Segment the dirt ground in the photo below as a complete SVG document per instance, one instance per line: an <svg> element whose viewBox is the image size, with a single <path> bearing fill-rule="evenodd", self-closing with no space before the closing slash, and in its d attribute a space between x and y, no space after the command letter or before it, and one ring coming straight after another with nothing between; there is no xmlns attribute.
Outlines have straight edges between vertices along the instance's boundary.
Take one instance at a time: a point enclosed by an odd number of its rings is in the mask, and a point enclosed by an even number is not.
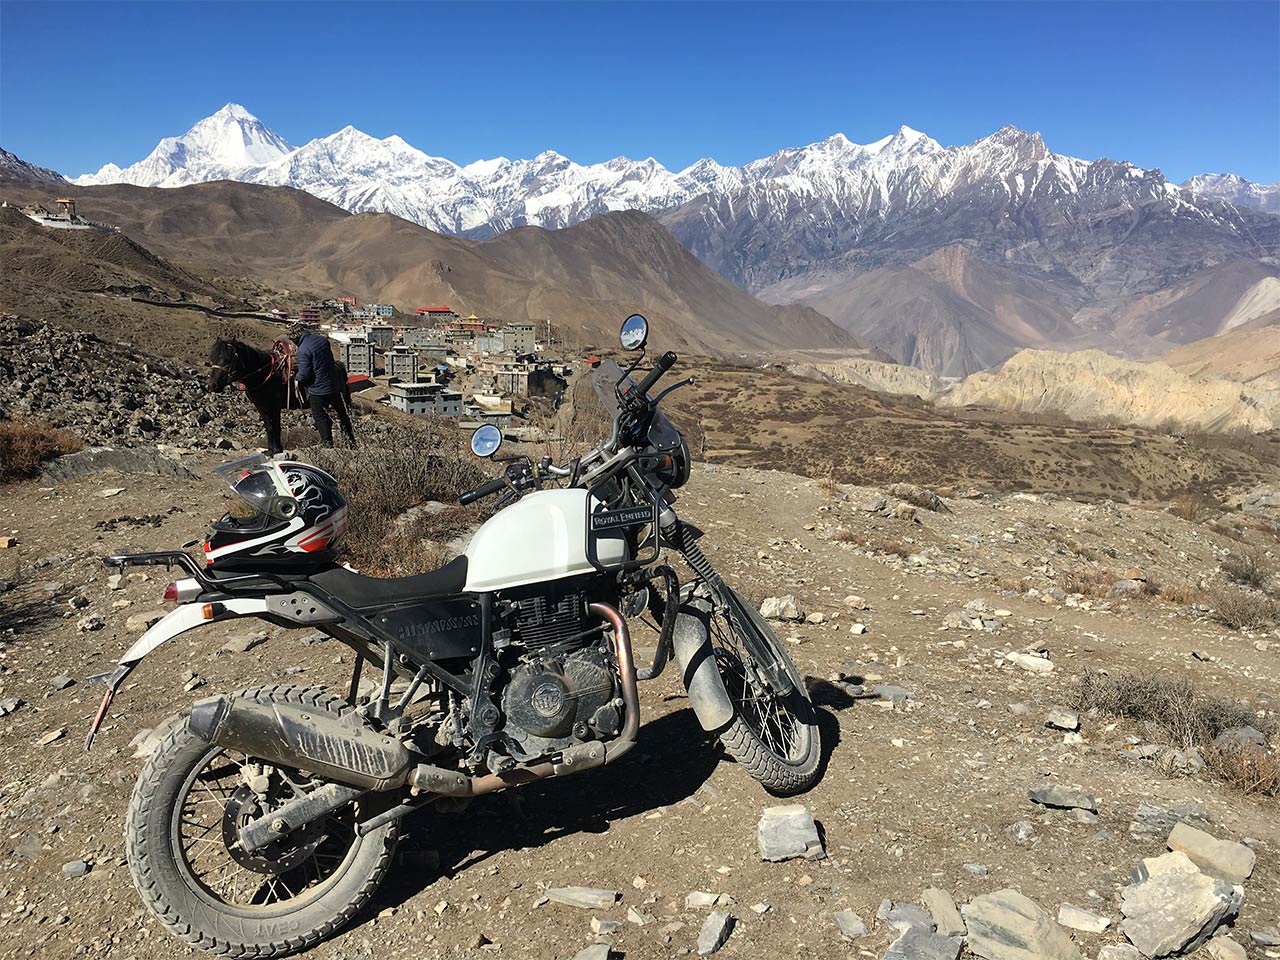
<svg viewBox="0 0 1280 960"><path fill-rule="evenodd" d="M1079 744L1043 724L1048 708L1065 702L1085 669L1188 676L1200 690L1248 702L1266 723L1280 715L1280 638L1235 632L1164 600L1045 602L1008 587L1047 589L1067 570L1093 563L1062 541L1084 539L1117 574L1132 567L1164 582L1209 580L1232 541L1209 529L1145 507L1004 496L948 500L952 513L918 512L919 523L867 513L874 488L830 489L798 475L699 465L677 508L707 532L704 547L731 581L755 599L789 593L826 621L780 628L821 709L827 771L821 783L804 798L820 825L829 857L817 862L762 863L755 847L758 815L774 802L699 729L673 669L640 689L645 721L637 748L614 767L477 800L464 813L410 819L398 862L370 911L308 956L330 960L506 956L566 960L594 940L591 918L626 920L629 907L652 919L604 938L632 960L691 954L706 910L684 909L692 890L727 894L738 922L720 957L880 957L890 937L874 915L882 899L917 901L924 887L945 887L960 904L983 892L1013 886L1054 915L1064 901L1119 920L1118 897L1138 859L1163 853L1163 838L1134 839L1128 827L1139 802L1204 805L1218 837L1249 840L1258 855L1234 938L1280 921L1280 803L1243 796L1204 775L1179 778L1134 759L1126 737L1143 735L1132 723L1084 715ZM333 641L308 645L309 632L271 629L269 642L246 653L218 653L227 635L245 631L245 622L184 634L150 657L126 684L92 753L82 752L83 735L101 695L83 678L107 670L134 638L124 626L129 614L156 607L166 578L161 568L140 568L115 592L97 558L111 551L171 548L198 537L224 505L216 482L102 474L43 489L37 481L10 485L0 500L0 532L21 542L0 552L0 578L17 584L0 598L0 698L19 697L26 703L0 721L0 747L7 769L0 777L0 958L95 956L165 958L196 955L145 914L125 867L121 824L138 767L130 741L194 699L275 678L341 689L352 655ZM1082 786L1099 799L1096 824L1034 806L1026 790L1052 781ZM546 887L599 886L622 894L612 910L592 912L540 901ZM944 629L944 615L977 599L1010 612L997 632ZM855 697L830 680L844 675L899 685L912 694L902 705ZM1055 667L1047 676L1023 672L1001 658L1034 643L1046 646ZM873 930L857 942L841 939L832 912L854 908ZM1113 928L1102 935L1073 934L1085 958L1123 939ZM65 880L61 865L80 858L91 864L87 876ZM1032 821L1033 837L1020 844L1005 831L1022 819ZM76 624L92 613L106 626L83 633ZM203 682L188 693L180 677L188 669ZM901 545L906 556L857 544ZM61 674L77 682L57 691L50 682ZM848 595L863 596L868 610L851 609ZM67 734L42 747L41 738L64 727ZM639 633L640 661L653 634Z"/></svg>

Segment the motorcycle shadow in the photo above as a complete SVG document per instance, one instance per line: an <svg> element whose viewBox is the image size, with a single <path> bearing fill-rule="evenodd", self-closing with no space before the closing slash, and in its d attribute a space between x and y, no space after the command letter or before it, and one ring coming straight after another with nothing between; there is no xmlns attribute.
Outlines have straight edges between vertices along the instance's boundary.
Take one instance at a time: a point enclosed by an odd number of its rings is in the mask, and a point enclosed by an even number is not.
<svg viewBox="0 0 1280 960"><path fill-rule="evenodd" d="M605 833L612 822L677 804L695 795L724 757L713 737L703 731L691 709L681 709L648 721L642 726L636 747L616 764L577 775L543 781L473 800L461 813L424 812L407 820L397 863L369 910L369 915L403 904L438 880L451 878L482 863L499 852L535 849L577 833ZM438 853L440 866L436 867L430 850Z"/></svg>

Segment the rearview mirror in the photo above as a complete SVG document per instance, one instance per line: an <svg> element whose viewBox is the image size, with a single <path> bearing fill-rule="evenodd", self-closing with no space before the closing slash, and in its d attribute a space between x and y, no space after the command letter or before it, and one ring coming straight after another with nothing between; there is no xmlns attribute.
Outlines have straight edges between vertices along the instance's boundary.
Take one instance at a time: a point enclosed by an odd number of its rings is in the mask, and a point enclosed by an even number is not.
<svg viewBox="0 0 1280 960"><path fill-rule="evenodd" d="M473 454L480 457L487 458L496 453L502 444L503 437L499 428L491 424L485 424L475 430L471 437L470 446Z"/></svg>
<svg viewBox="0 0 1280 960"><path fill-rule="evenodd" d="M648 326L646 318L639 314L632 314L623 322L620 332L620 342L623 349L630 351L642 350L647 342Z"/></svg>

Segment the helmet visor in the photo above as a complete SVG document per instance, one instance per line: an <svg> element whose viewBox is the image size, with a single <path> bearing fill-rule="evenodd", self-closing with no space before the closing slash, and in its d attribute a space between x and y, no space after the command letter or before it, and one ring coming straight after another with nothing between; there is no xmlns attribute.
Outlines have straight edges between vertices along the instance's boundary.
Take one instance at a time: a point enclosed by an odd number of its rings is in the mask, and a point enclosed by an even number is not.
<svg viewBox="0 0 1280 960"><path fill-rule="evenodd" d="M213 472L221 478L236 495L257 513L270 515L282 519L289 519L297 513L298 503L290 494L282 492L277 485L275 465L261 453L226 463L214 468Z"/></svg>

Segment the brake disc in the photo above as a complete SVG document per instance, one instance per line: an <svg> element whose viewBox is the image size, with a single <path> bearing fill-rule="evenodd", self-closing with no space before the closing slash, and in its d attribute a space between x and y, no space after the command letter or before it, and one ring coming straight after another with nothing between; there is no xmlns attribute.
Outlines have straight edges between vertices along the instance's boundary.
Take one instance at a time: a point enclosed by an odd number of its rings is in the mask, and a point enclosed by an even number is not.
<svg viewBox="0 0 1280 960"><path fill-rule="evenodd" d="M296 867L313 854L325 837L322 818L305 825L287 836L253 852L245 851L239 842L241 828L269 812L263 805L262 799L248 785L242 785L235 790L227 802L222 823L222 835L226 851L237 863L254 872L266 875L280 875Z"/></svg>

